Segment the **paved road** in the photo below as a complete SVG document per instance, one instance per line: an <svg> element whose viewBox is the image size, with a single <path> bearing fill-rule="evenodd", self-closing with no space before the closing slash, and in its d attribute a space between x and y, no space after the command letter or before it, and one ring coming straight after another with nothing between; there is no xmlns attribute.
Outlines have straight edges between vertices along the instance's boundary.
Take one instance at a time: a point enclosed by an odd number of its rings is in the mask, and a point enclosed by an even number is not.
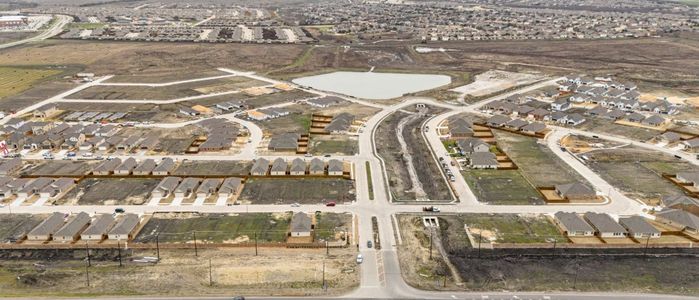
<svg viewBox="0 0 699 300"><path fill-rule="evenodd" d="M38 35L21 40L3 44L0 44L0 49L4 49L28 43L42 40L50 38L62 32L64 26L72 21L72 17L67 16L63 15L54 15L58 19L48 29Z"/></svg>
<svg viewBox="0 0 699 300"><path fill-rule="evenodd" d="M374 134L379 123L393 112L418 103L423 103L446 108L451 111L432 118L427 124L430 129L424 136L437 155L443 155L443 147L435 129L447 118L463 112L479 113L477 108L488 102L504 98L512 94L530 91L552 83L557 78L526 87L467 106L458 106L439 102L425 98L410 98L403 102L389 106L342 96L345 100L381 108L379 112L367 121L363 133L359 134L359 152L356 156L338 157L355 162L356 173L357 201L332 207L321 205L303 205L297 208L286 205L248 205L226 206L205 205L197 206L188 205L174 206L145 205L105 206L24 206L0 208L0 213L8 213L10 209L15 213L80 212L112 213L117 206L132 213L175 212L197 211L204 213L305 211L350 212L359 218L359 251L366 257L361 267L361 280L360 287L343 298L376 298L489 299L565 299L676 299L670 296L601 294L484 293L437 293L417 290L407 285L401 278L397 250L400 240L393 222L395 213L420 212L423 205L399 205L391 202L383 161L376 154ZM572 157L558 149L555 153L584 176L589 178L598 190L609 189L611 201L603 205L487 205L479 202L471 191L458 170L452 170L457 179L453 186L460 201L454 205L443 205L441 210L447 213L457 212L508 213L553 213L560 210L580 212L592 211L619 214L635 214L641 212L641 207L634 201L618 193L598 176ZM231 159L248 160L259 156L254 152L262 138L262 130L253 123L236 118L234 114L220 116L241 124L250 130L253 140L239 155L233 155ZM51 98L17 113L21 114L108 79L104 77ZM366 241L372 237L371 219L374 215L377 220L379 238L383 247L379 251L367 247ZM554 127L554 132L548 140L549 147L555 150L557 141L562 135L576 131L572 129ZM225 72L277 84L282 82L249 73L220 69ZM370 165L374 199L369 199L366 162ZM209 156L204 155L186 159L221 160L220 156ZM600 137L623 142L630 142L622 137L599 135ZM319 96L332 94L298 87ZM643 147L659 148L644 143ZM178 123L174 129L187 123ZM667 153L670 149L662 150L656 149ZM290 159L298 156L284 157Z"/></svg>

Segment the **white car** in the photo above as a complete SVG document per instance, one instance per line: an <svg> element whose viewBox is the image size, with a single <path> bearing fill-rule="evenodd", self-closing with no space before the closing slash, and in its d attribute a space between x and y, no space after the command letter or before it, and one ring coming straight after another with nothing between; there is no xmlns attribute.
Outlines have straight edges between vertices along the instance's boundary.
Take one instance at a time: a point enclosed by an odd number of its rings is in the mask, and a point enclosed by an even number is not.
<svg viewBox="0 0 699 300"><path fill-rule="evenodd" d="M357 264L361 264L363 262L363 258L362 254L358 254L356 260Z"/></svg>

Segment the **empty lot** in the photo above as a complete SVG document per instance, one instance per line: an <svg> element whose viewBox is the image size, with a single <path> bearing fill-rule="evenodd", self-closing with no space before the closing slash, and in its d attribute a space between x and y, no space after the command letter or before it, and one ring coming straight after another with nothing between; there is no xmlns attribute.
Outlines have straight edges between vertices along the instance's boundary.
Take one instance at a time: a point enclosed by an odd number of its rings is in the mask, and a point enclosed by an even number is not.
<svg viewBox="0 0 699 300"><path fill-rule="evenodd" d="M331 178L300 178L296 179L288 178L255 178L253 179L248 179L238 200L239 202L255 204L288 204L292 203L311 204L325 203L331 201L338 203L342 203L348 201L352 201L356 200L354 182L350 180Z"/></svg>
<svg viewBox="0 0 699 300"><path fill-rule="evenodd" d="M79 182L77 186L70 191L63 197L56 202L65 206L66 204L91 205L118 205L143 204L149 196L151 191L155 188L160 181L159 179L125 179L85 179Z"/></svg>
<svg viewBox="0 0 699 300"><path fill-rule="evenodd" d="M462 171L465 180L480 202L484 202L497 205L507 205L515 204L519 205L530 204L543 204L544 200L539 193L518 170L469 170Z"/></svg>
<svg viewBox="0 0 699 300"><path fill-rule="evenodd" d="M517 165L521 173L535 186L553 186L559 184L578 182L587 184L586 180L561 160L544 144L539 144L537 138L527 137L498 130L495 130L494 133L501 148Z"/></svg>
<svg viewBox="0 0 699 300"><path fill-rule="evenodd" d="M172 173L173 176L205 176L209 175L228 176L241 176L248 175L253 162L225 161L183 161Z"/></svg>
<svg viewBox="0 0 699 300"><path fill-rule="evenodd" d="M586 153L589 158L589 166L605 180L632 198L637 198L647 203L656 204L661 197L671 195L682 195L683 191L668 180L662 178L662 173L675 174L681 171L698 171L697 168L688 163L668 155L633 147L626 147L612 150L599 150Z"/></svg>

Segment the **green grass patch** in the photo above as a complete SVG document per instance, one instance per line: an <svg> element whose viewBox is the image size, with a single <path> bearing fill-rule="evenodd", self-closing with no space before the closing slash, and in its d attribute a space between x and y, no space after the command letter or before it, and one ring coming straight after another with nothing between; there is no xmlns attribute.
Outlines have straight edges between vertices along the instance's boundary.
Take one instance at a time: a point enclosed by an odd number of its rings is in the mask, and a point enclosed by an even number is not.
<svg viewBox="0 0 699 300"><path fill-rule="evenodd" d="M471 189L475 194L479 201L497 205L530 204L535 203L539 204L543 203L543 199L539 193L522 175L518 170L467 170L462 172L465 179Z"/></svg>
<svg viewBox="0 0 699 300"><path fill-rule="evenodd" d="M31 88L41 81L51 78L63 72L62 71L39 67L9 67L0 67L0 99L20 93Z"/></svg>
<svg viewBox="0 0 699 300"><path fill-rule="evenodd" d="M479 229L484 231L483 236L484 240L490 235L495 238L494 242L499 243L543 243L555 241L559 243L567 242L567 239L560 233L555 225L547 218L542 216L534 217L526 217L515 214L468 214L460 216L464 223L471 229Z"/></svg>
<svg viewBox="0 0 699 300"><path fill-rule="evenodd" d="M367 176L368 186L369 198L370 200L374 200L374 193L372 177L370 162L369 164L368 160L365 164Z"/></svg>

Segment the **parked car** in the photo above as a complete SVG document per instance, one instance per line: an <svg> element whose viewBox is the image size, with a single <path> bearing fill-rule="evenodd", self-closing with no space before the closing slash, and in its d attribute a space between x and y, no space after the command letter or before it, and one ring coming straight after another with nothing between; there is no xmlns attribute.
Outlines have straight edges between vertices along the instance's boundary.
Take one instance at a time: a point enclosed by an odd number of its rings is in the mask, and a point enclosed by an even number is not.
<svg viewBox="0 0 699 300"><path fill-rule="evenodd" d="M372 248L372 244L373 245L371 240L368 240L367 242L367 246L368 248Z"/></svg>
<svg viewBox="0 0 699 300"><path fill-rule="evenodd" d="M336 206L336 202L332 201L328 202L326 204L327 207L332 207Z"/></svg>
<svg viewBox="0 0 699 300"><path fill-rule="evenodd" d="M115 213L123 213L126 211L122 208L116 208L115 211Z"/></svg>
<svg viewBox="0 0 699 300"><path fill-rule="evenodd" d="M358 254L356 260L357 264L361 264L363 262L363 258L362 254Z"/></svg>
<svg viewBox="0 0 699 300"><path fill-rule="evenodd" d="M427 206L429 207L423 207L423 211L428 212L440 212L440 209L437 207L431 206Z"/></svg>

